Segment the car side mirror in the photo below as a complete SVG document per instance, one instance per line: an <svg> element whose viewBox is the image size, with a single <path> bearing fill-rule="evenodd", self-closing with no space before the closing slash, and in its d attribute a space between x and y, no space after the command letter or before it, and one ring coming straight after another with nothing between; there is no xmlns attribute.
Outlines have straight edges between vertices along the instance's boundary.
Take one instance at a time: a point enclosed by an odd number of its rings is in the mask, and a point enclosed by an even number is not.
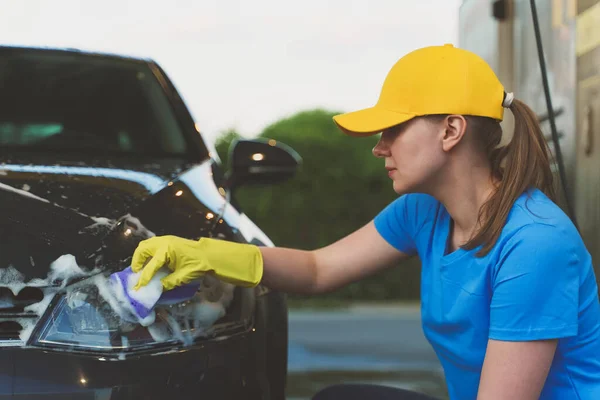
<svg viewBox="0 0 600 400"><path fill-rule="evenodd" d="M272 139L268 140L264 139L254 139L252 140L237 140L232 143L229 153L229 167L228 186L232 189L243 185L262 184L273 184L282 182L291 178L295 175L302 162L302 160L298 153L288 146L282 143Z"/></svg>

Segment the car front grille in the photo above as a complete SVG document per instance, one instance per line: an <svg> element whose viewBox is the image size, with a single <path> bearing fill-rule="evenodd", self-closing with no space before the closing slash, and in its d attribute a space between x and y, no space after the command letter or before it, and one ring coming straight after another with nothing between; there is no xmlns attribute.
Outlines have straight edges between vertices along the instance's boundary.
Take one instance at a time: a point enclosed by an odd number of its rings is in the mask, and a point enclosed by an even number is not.
<svg viewBox="0 0 600 400"><path fill-rule="evenodd" d="M26 287L20 290L16 296L13 293L9 288L4 287L0 287L0 346L15 346L23 344L20 335L23 329L35 323L40 318L33 311L26 311L26 307L36 304L43 300L44 294L40 288L32 287Z"/></svg>
<svg viewBox="0 0 600 400"><path fill-rule="evenodd" d="M2 321L0 324L0 341L9 341L20 340L19 335L23 328L21 324L15 321Z"/></svg>
<svg viewBox="0 0 600 400"><path fill-rule="evenodd" d="M7 316L18 314L25 313L25 308L29 306L37 303L43 300L44 294L40 288L34 287L26 287L19 291L16 297L11 290L5 287L0 287L0 316L7 314Z"/></svg>

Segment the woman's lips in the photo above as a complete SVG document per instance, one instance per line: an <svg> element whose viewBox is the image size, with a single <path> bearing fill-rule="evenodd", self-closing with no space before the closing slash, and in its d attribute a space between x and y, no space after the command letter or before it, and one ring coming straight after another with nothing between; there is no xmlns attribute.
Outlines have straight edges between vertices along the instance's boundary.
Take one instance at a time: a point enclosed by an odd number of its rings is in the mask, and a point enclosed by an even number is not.
<svg viewBox="0 0 600 400"><path fill-rule="evenodd" d="M397 169L388 169L388 176L391 177L396 170Z"/></svg>

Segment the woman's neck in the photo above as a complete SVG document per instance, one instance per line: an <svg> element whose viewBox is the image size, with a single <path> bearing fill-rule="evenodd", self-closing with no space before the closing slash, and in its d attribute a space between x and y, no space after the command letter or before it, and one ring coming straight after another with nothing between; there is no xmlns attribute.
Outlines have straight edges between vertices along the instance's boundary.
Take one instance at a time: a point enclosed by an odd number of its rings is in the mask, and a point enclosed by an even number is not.
<svg viewBox="0 0 600 400"><path fill-rule="evenodd" d="M465 174L463 169L460 174L452 174L451 172L445 177L444 182L433 195L443 204L453 220L453 228L451 232L451 242L455 248L469 241L479 229L479 217L481 208L495 190L495 184L491 177L491 170L487 167L479 167L471 165L468 169L469 173Z"/></svg>

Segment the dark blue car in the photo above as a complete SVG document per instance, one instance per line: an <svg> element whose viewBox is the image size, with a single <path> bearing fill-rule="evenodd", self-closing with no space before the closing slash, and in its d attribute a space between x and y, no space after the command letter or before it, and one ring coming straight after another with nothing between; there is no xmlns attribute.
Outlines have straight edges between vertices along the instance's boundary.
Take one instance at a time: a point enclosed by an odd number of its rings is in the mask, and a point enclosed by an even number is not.
<svg viewBox="0 0 600 400"><path fill-rule="evenodd" d="M238 141L231 147L229 167L224 171L217 156L212 154L169 78L154 61L65 50L0 47L0 208L0 327L0 398L25 399L284 399L287 364L287 308L284 296L261 285L250 290L207 279L191 301L156 308L154 324L144 327L115 312L107 284L110 273L126 268L139 241L152 236L172 234L192 239L212 237L271 246L269 238L232 202L232 191L240 185L276 183L292 176L300 160L294 151L275 141Z"/></svg>

